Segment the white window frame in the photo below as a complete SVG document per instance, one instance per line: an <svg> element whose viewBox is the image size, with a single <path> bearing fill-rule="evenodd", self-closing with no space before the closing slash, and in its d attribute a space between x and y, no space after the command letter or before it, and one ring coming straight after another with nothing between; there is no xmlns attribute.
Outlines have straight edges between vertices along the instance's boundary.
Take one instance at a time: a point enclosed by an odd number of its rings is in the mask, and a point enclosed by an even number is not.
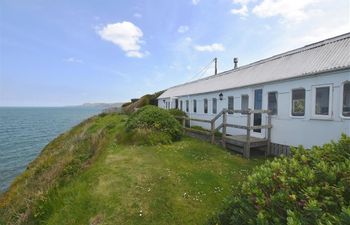
<svg viewBox="0 0 350 225"><path fill-rule="evenodd" d="M291 118L301 119L305 118L307 110L306 112L306 110L307 102L308 104L307 97L307 91L305 87L297 87L299 88L295 88L291 89L290 94L290 105L289 114ZM302 90L302 88L305 92L304 107L304 115L300 116L294 115L292 114L293 106L293 91L296 90Z"/></svg>
<svg viewBox="0 0 350 225"><path fill-rule="evenodd" d="M340 92L340 117L343 119L350 119L350 117L344 116L343 113L343 104L344 90L344 86L347 82L348 83L350 84L350 80L347 80L341 83Z"/></svg>
<svg viewBox="0 0 350 225"><path fill-rule="evenodd" d="M198 109L197 108L197 101L198 100L194 99L192 101L192 109L193 113L197 113Z"/></svg>
<svg viewBox="0 0 350 225"><path fill-rule="evenodd" d="M278 99L279 95L278 91L269 91L267 94L267 108L268 110L269 102L269 94L272 93L276 93L277 108L277 113L275 114L271 114L272 117L277 117L279 112L278 108L279 104L279 103Z"/></svg>
<svg viewBox="0 0 350 225"><path fill-rule="evenodd" d="M215 114L213 115L217 114L218 110L218 99L214 97L213 99L212 97L212 101L211 114ZM214 112L214 98L216 102L216 112Z"/></svg>
<svg viewBox="0 0 350 225"><path fill-rule="evenodd" d="M204 98L203 101L203 112L204 114L208 114L209 112L209 100L206 98ZM208 107L205 107L205 100L207 102L206 106Z"/></svg>
<svg viewBox="0 0 350 225"><path fill-rule="evenodd" d="M227 99L227 109L230 110L229 107L230 98L232 98L233 101L232 104L233 102L232 106L232 110L236 109L235 108L235 105L234 96L228 96ZM227 113L231 115L234 114L233 112L231 113Z"/></svg>
<svg viewBox="0 0 350 225"><path fill-rule="evenodd" d="M243 96L247 96L248 97L247 108L248 110L249 108L250 98L249 94L242 94L241 96L241 100L240 109L243 110L242 108ZM241 113L241 115L245 115L247 114Z"/></svg>
<svg viewBox="0 0 350 225"><path fill-rule="evenodd" d="M326 84L324 85L316 85L312 86L312 95L311 108L312 106L311 113L311 118L314 119L328 120L332 119L333 109L333 84ZM316 89L318 88L322 88L324 87L329 87L329 102L328 115L318 115L317 116L315 106L316 108Z"/></svg>

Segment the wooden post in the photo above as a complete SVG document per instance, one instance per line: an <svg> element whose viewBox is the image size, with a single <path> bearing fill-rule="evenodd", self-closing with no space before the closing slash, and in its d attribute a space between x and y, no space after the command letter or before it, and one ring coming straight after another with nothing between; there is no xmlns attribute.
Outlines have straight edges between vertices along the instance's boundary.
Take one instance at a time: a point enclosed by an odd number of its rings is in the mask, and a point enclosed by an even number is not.
<svg viewBox="0 0 350 225"><path fill-rule="evenodd" d="M186 126L186 121L185 117L183 117L182 122L183 128L187 127Z"/></svg>
<svg viewBox="0 0 350 225"><path fill-rule="evenodd" d="M268 114L268 131L267 140L268 138L267 147L267 155L271 155L271 130L272 126L271 119L271 111L269 111Z"/></svg>
<svg viewBox="0 0 350 225"><path fill-rule="evenodd" d="M250 158L250 139L251 123L251 111L252 110L248 109L247 116L247 123L246 142L244 151L243 156L247 158Z"/></svg>
<svg viewBox="0 0 350 225"><path fill-rule="evenodd" d="M214 144L215 142L215 122L213 119L211 122L211 143Z"/></svg>
<svg viewBox="0 0 350 225"><path fill-rule="evenodd" d="M222 144L225 149L226 147L226 132L227 116L226 111L223 111L223 121L222 136Z"/></svg>

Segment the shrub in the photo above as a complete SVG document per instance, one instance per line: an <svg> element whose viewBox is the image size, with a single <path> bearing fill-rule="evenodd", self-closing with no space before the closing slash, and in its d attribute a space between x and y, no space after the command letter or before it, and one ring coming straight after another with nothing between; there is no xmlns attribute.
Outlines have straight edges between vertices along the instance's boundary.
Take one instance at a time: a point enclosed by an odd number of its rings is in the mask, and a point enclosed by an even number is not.
<svg viewBox="0 0 350 225"><path fill-rule="evenodd" d="M181 121L183 120L175 117L188 117L187 116L187 114L181 110L179 109L169 109L168 112L176 118L177 122L178 121L181 125L183 121ZM189 121L186 121L186 126L189 126Z"/></svg>
<svg viewBox="0 0 350 225"><path fill-rule="evenodd" d="M288 158L282 157L267 162L263 165L255 169L246 182L239 186L234 197L230 201L229 206L209 223L214 224L317 224L350 224L350 138L343 135L338 143L332 142L321 147L313 147L312 150L306 150L302 147L293 150L293 157Z"/></svg>
<svg viewBox="0 0 350 225"><path fill-rule="evenodd" d="M187 117L187 114L181 110L179 109L169 109L168 112L175 117Z"/></svg>
<svg viewBox="0 0 350 225"><path fill-rule="evenodd" d="M140 109L131 115L130 116L126 123L126 131L132 135L131 139L137 141L137 137L141 143L147 144L168 143L178 140L181 138L183 132L181 125L177 121L174 116L170 114L167 110L162 109L155 106L148 105Z"/></svg>

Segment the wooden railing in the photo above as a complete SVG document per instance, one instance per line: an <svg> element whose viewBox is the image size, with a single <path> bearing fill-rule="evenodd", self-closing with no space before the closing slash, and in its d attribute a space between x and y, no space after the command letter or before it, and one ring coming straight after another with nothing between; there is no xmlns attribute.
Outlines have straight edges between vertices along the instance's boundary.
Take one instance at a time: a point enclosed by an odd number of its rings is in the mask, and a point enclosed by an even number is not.
<svg viewBox="0 0 350 225"><path fill-rule="evenodd" d="M191 121L195 121L200 122L209 123L211 128L210 131L211 139L211 143L215 144L215 131L222 129L222 143L223 147L226 147L227 133L227 127L233 128L242 129L246 130L246 137L243 154L244 156L249 158L250 153L251 135L251 130L262 129L267 129L267 137L265 137L267 141L267 154L270 154L271 148L271 130L272 126L271 121L271 110L250 110L252 109L244 110L232 110L224 109L217 114L214 118L210 120L193 118L185 117L176 117L182 119L184 129L186 124L186 120ZM237 113L247 115L246 125L230 124L227 121L227 115L228 113L232 114ZM254 114L267 114L267 124L257 126L251 125L251 115ZM222 122L216 128L215 126L216 121L222 116Z"/></svg>

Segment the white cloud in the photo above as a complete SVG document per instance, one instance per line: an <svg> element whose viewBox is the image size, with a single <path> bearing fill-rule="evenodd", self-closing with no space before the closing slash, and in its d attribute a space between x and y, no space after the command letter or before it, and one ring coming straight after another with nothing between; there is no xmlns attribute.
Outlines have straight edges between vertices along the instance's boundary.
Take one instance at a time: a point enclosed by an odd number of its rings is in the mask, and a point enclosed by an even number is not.
<svg viewBox="0 0 350 225"><path fill-rule="evenodd" d="M246 5L242 5L242 7L238 9L231 9L230 13L231 12L233 14L240 15L242 17L247 17L248 15L248 7Z"/></svg>
<svg viewBox="0 0 350 225"><path fill-rule="evenodd" d="M192 0L192 4L195 5L196 5L201 1L199 0Z"/></svg>
<svg viewBox="0 0 350 225"><path fill-rule="evenodd" d="M79 64L83 63L83 60L73 57L71 57L64 59L65 62L74 63L79 63Z"/></svg>
<svg viewBox="0 0 350 225"><path fill-rule="evenodd" d="M217 51L224 51L225 49L223 45L218 43L214 43L210 45L198 45L194 46L194 48L195 50L203 52L204 51L212 52Z"/></svg>
<svg viewBox="0 0 350 225"><path fill-rule="evenodd" d="M178 30L176 30L180 33L184 33L188 31L189 29L189 27L184 25L183 26L179 26Z"/></svg>
<svg viewBox="0 0 350 225"><path fill-rule="evenodd" d="M310 17L314 13L318 11L309 8L314 4L320 2L320 0L292 0L294 1L288 0L264 0L257 5L253 8L252 12L259 17L264 18L278 16L282 18L282 22L291 22L295 23L303 21Z"/></svg>
<svg viewBox="0 0 350 225"><path fill-rule="evenodd" d="M138 13L135 13L132 15L136 18L142 18L142 14Z"/></svg>
<svg viewBox="0 0 350 225"><path fill-rule="evenodd" d="M125 21L120 23L108 24L101 29L97 31L101 38L107 41L109 41L121 48L126 54L126 56L130 57L143 58L146 54L140 50L141 48L143 33L141 29L132 23L127 21Z"/></svg>
<svg viewBox="0 0 350 225"><path fill-rule="evenodd" d="M190 37L186 37L185 40L187 42L192 42L192 38Z"/></svg>

